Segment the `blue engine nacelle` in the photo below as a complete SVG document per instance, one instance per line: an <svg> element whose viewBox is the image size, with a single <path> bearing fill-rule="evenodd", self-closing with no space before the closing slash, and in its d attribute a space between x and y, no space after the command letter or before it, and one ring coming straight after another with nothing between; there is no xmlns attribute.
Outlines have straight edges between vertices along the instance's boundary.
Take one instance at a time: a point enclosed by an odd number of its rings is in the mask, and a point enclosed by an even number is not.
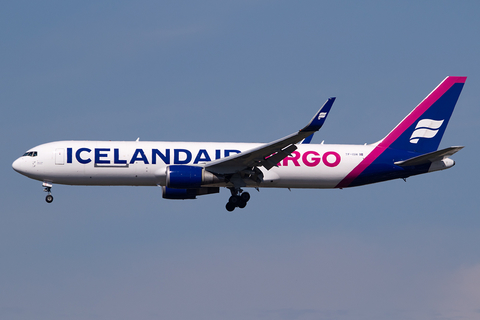
<svg viewBox="0 0 480 320"><path fill-rule="evenodd" d="M166 186L162 187L163 192L162 197L168 199L195 199L196 196L215 193L219 193L219 187L206 187L201 185L206 185L221 182L225 179L219 177L199 166L179 165L171 165L166 168Z"/></svg>
<svg viewBox="0 0 480 320"><path fill-rule="evenodd" d="M162 197L166 199L176 199L180 200L189 199L196 199L196 196L215 193L219 193L219 187L203 187L195 189L180 189L170 188L163 186L162 189Z"/></svg>
<svg viewBox="0 0 480 320"><path fill-rule="evenodd" d="M212 173L207 171L202 167L198 166L180 165L171 165L166 168L166 187L170 188L181 189L197 189L204 185L205 185L221 182L224 180L222 178L217 176Z"/></svg>
<svg viewBox="0 0 480 320"><path fill-rule="evenodd" d="M166 174L166 186L169 188L179 188L177 189L186 188L199 188L203 181L203 173L204 169L198 166L178 165L171 165L167 167Z"/></svg>

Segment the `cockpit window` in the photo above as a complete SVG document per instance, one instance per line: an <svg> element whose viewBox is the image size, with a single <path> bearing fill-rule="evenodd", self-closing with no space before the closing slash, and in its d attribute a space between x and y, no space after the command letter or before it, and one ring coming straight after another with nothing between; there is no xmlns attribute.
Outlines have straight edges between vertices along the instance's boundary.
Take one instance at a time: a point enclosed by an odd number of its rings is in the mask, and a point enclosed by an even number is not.
<svg viewBox="0 0 480 320"><path fill-rule="evenodd" d="M33 152L26 152L23 156L35 157L37 156L37 152L35 151L31 151Z"/></svg>

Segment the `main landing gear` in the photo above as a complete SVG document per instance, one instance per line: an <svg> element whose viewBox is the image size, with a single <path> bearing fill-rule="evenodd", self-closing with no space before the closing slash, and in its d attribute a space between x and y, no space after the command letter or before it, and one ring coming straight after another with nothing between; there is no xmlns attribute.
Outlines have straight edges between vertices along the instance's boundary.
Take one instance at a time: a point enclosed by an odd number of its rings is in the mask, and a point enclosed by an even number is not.
<svg viewBox="0 0 480 320"><path fill-rule="evenodd" d="M241 192L244 191L240 188L235 188L231 187L233 188L229 188L232 194L226 206L227 211L233 211L236 207L243 208L245 207L247 203L250 199L250 194L247 192Z"/></svg>
<svg viewBox="0 0 480 320"><path fill-rule="evenodd" d="M44 188L45 186L44 191L48 193L46 197L46 201L47 203L51 203L53 200L53 196L51 195L51 191L52 185L48 183L44 182L43 184Z"/></svg>

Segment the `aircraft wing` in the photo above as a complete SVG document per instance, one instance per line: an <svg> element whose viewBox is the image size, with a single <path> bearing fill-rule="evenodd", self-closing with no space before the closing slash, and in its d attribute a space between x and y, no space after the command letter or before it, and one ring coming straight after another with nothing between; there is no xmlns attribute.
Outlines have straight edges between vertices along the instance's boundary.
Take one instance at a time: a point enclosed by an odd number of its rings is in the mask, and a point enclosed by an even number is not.
<svg viewBox="0 0 480 320"><path fill-rule="evenodd" d="M454 154L463 148L463 146L458 146L454 147L450 147L445 149L439 150L429 153L408 159L409 160L399 161L394 163L395 165L404 166L412 166L435 162L435 161L442 160Z"/></svg>
<svg viewBox="0 0 480 320"><path fill-rule="evenodd" d="M269 170L290 154L297 149L296 144L308 137L320 129L323 125L336 97L333 97L328 99L307 125L302 129L285 137L252 149L224 158L209 162L205 165L205 169L211 172L219 174L232 174L244 170L262 166Z"/></svg>

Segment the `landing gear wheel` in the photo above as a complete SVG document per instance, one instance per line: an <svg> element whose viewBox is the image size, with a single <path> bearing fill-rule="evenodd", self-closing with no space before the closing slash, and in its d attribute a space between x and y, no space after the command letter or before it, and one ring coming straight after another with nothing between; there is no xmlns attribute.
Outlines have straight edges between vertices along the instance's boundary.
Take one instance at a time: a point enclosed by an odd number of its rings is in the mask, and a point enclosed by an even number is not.
<svg viewBox="0 0 480 320"><path fill-rule="evenodd" d="M236 187L232 187L230 188L231 196L226 206L227 211L233 211L235 207L241 208L245 208L245 207L250 199L250 195L248 192L244 192L241 188Z"/></svg>
<svg viewBox="0 0 480 320"><path fill-rule="evenodd" d="M244 208L246 206L247 202L242 199L241 198L237 206L240 208Z"/></svg>
<svg viewBox="0 0 480 320"><path fill-rule="evenodd" d="M240 201L241 200L239 196L231 196L229 199L229 203L234 204L232 205L237 206Z"/></svg>
<svg viewBox="0 0 480 320"><path fill-rule="evenodd" d="M46 196L46 201L47 203L51 203L53 200L53 196L49 194L49 195Z"/></svg>
<svg viewBox="0 0 480 320"><path fill-rule="evenodd" d="M242 196L240 196L243 201L248 202L250 199L250 194L247 192L245 192L240 195Z"/></svg>

